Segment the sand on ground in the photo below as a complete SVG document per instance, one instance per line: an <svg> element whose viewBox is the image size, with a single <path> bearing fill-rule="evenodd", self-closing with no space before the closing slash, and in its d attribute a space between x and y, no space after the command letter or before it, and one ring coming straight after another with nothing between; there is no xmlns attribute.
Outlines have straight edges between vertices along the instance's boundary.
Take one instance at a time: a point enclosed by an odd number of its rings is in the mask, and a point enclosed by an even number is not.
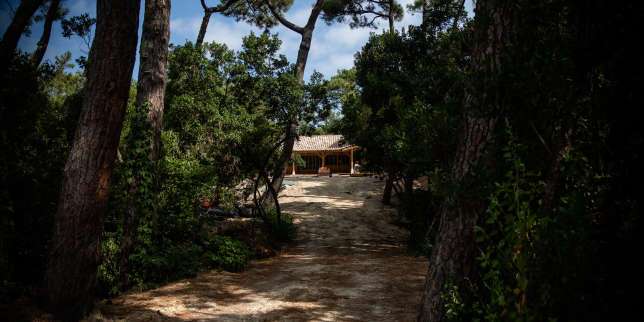
<svg viewBox="0 0 644 322"><path fill-rule="evenodd" d="M285 179L291 184L279 194L283 211L293 215L298 231L296 241L274 258L254 261L245 272L237 273L211 271L155 289L144 292L127 294L100 305L93 320L158 321L414 321L421 296L427 265L426 258L411 256L406 249L407 231L393 224L395 210L381 205L382 182L370 177L336 176L332 177L292 176Z"/></svg>

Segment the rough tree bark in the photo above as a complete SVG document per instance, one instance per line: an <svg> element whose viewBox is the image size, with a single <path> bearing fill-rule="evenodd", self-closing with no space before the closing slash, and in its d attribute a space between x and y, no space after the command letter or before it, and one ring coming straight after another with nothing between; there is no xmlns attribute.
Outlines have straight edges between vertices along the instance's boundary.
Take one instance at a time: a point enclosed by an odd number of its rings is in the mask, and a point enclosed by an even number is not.
<svg viewBox="0 0 644 322"><path fill-rule="evenodd" d="M166 82L166 74L168 57L169 35L170 37L169 25L171 5L170 0L146 0L142 34L141 36L139 72L137 88L136 109L147 109L148 119L153 134L149 159L156 162L160 157L161 143L161 135L164 106L164 97ZM133 205L129 205L123 220L123 234L121 242L119 266L120 282L121 289L126 289L129 285L129 258L136 240L136 233L140 219L140 215ZM136 196L139 186L138 177L136 175L129 189L131 196Z"/></svg>
<svg viewBox="0 0 644 322"><path fill-rule="evenodd" d="M162 127L164 107L164 100L170 31L170 20L171 0L145 0L145 11L140 49L140 64L137 88L136 108L148 108L148 119L154 132L150 160L158 160L160 156L160 138Z"/></svg>
<svg viewBox="0 0 644 322"><path fill-rule="evenodd" d="M285 18L267 1L266 3L274 17L283 25L287 28L301 35L301 39L296 62L296 77L302 85L304 82L304 74L310 48L315 25L320 14L325 0L317 0L312 9L306 24L304 27L298 26L289 21ZM298 120L297 115L289 115L289 120L285 127L285 143L280 157L273 170L271 184L274 190L280 192L284 176L284 172L292 155L293 149L297 135Z"/></svg>
<svg viewBox="0 0 644 322"><path fill-rule="evenodd" d="M16 11L14 16L11 22L7 28L0 43L0 72L4 73L10 62L12 57L16 50L20 38L29 24L32 17L40 6L44 3L44 0L22 0Z"/></svg>
<svg viewBox="0 0 644 322"><path fill-rule="evenodd" d="M45 18L43 31L42 35L37 44L37 48L32 55L32 63L37 66L41 63L46 52L49 42L54 21L58 19L60 4L61 0L51 0L47 13Z"/></svg>
<svg viewBox="0 0 644 322"><path fill-rule="evenodd" d="M461 136L450 175L452 184L459 188L447 197L440 210L440 223L434 248L432 252L418 321L446 321L446 308L443 296L450 285L456 286L460 292L467 288L467 281L472 277L475 255L475 240L474 227L486 206L484 196L480 196L476 176L480 169L488 158L493 147L493 134L497 120L495 113L501 109L498 89L494 83L497 75L501 72L502 62L502 55L510 40L511 0L479 0L476 4L475 40L472 65L474 82L482 82L482 86L476 85L466 90Z"/></svg>
<svg viewBox="0 0 644 322"><path fill-rule="evenodd" d="M459 147L451 174L451 180L460 185L462 190L457 194L450 196L441 207L438 232L433 250L430 259L430 263L418 321L444 321L446 311L443 295L450 283L462 290L465 283L472 273L474 261L474 227L478 219L479 214L484 210L485 206L483 198L468 193L467 189L476 189L468 186L466 182L480 162L491 141L496 119L492 118L479 118L467 115L464 122L463 142Z"/></svg>
<svg viewBox="0 0 644 322"><path fill-rule="evenodd" d="M64 320L77 320L91 309L96 281L97 268L100 261L100 241L103 225L103 217L108 201L110 178L116 154L128 98L137 42L140 2L127 0L98 0L97 5L97 21L95 37L88 60L86 89L82 110L71 151L65 166L63 181L57 212L54 219L54 228L49 257L49 264L46 277L51 308Z"/></svg>

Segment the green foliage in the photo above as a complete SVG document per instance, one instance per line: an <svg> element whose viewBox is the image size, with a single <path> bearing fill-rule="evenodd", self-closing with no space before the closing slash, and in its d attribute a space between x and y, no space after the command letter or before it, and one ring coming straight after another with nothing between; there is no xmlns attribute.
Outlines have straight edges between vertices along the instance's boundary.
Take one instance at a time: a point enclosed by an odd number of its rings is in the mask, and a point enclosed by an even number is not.
<svg viewBox="0 0 644 322"><path fill-rule="evenodd" d="M396 1L358 0L328 0L323 3L323 19L328 25L335 21L341 23L349 19L349 24L351 28L367 27L374 28L378 27L375 21L379 18L387 21L391 15L393 21L401 21L404 15L404 11L401 5Z"/></svg>
<svg viewBox="0 0 644 322"><path fill-rule="evenodd" d="M7 73L0 75L0 120L0 283L8 285L6 292L13 292L13 285L18 289L40 285L44 273L47 255L47 246L57 202L63 168L68 152L69 140L73 135L80 106L79 98L83 80L83 76L64 74L64 66L44 64L41 68L34 67L26 55L16 55Z"/></svg>
<svg viewBox="0 0 644 322"><path fill-rule="evenodd" d="M410 246L414 251L429 255L432 243L433 231L438 225L432 223L445 194L439 174L444 174L449 165L450 158L455 149L462 94L458 89L461 85L462 71L465 64L461 57L463 53L461 49L463 31L457 30L442 34L432 34L418 28L411 28L408 33L373 35L356 56L355 70L342 73L332 79L336 95L341 103L343 119L339 122L341 131L347 139L364 148L364 169L377 172L385 172L392 177L412 180L422 176L431 176L429 191L406 191L400 209L411 229Z"/></svg>
<svg viewBox="0 0 644 322"><path fill-rule="evenodd" d="M540 268L534 262L537 244L541 238L539 234L547 224L548 219L538 216L539 197L543 195L543 185L539 182L537 174L529 172L520 157L525 153L525 147L516 141L508 128L509 141L503 152L504 169L507 169L504 178L495 185L484 221L477 229L477 243L482 245L478 261L481 271L481 282L487 295L485 300L475 305L486 320L495 320L504 319L528 321L534 319L533 313L528 310L526 299L528 293L533 286L532 273Z"/></svg>
<svg viewBox="0 0 644 322"><path fill-rule="evenodd" d="M97 275L99 288L98 293L107 296L113 296L119 293L118 284L119 286L119 269L118 264L119 245L114 235L115 234L108 234L102 239L101 243L102 261L98 269Z"/></svg>
<svg viewBox="0 0 644 322"><path fill-rule="evenodd" d="M273 208L266 212L266 216L264 219L265 223L267 224L272 236L279 242L288 242L294 240L296 236L296 228L293 222L293 219L291 215L284 213L278 216L277 212Z"/></svg>
<svg viewBox="0 0 644 322"><path fill-rule="evenodd" d="M209 264L215 267L218 267L228 271L235 272L243 270L247 265L252 256L252 253L244 243L226 236L214 236L216 237L210 240L209 239L205 247L207 251L205 255Z"/></svg>
<svg viewBox="0 0 644 322"><path fill-rule="evenodd" d="M123 230L123 221L128 211L133 210L139 215L134 251L129 258L129 278L137 288L142 289L172 280L193 275L200 270L216 267L236 271L244 269L253 255L248 246L230 237L212 236L208 229L214 222L200 206L205 199L216 207L233 211L235 204L233 187L244 179L254 176L267 157L272 158L270 147L274 146L288 114L301 108L303 89L293 76L292 68L283 56L277 54L281 43L275 36L264 33L260 35L252 34L244 38L242 51L235 52L217 43L207 43L197 48L190 43L172 48L170 55L162 144L162 158L156 162L150 161L149 157L152 134L147 118L147 108L135 108L132 103L135 93L131 92L131 99L120 148L122 159L115 168L108 218L106 220L106 248L118 242ZM118 267L110 266L120 254L106 253L101 278L105 294L113 296ZM279 220L273 220L271 227L276 239L287 240L292 237L293 224L289 216Z"/></svg>
<svg viewBox="0 0 644 322"><path fill-rule="evenodd" d="M494 138L494 167L473 182L477 185L491 186L486 210L476 227L477 273L474 279L458 289L459 297L466 301L465 309L457 313L456 320L515 321L599 321L609 319L623 319L636 307L631 300L640 288L628 275L640 270L642 266L625 260L633 250L632 245L639 244L636 231L641 230L641 221L635 213L641 210L641 199L627 191L642 181L641 167L630 163L641 159L640 154L623 153L621 146L642 147L642 132L624 117L634 113L631 109L611 110L615 103L632 104L634 96L622 95L636 92L626 70L644 68L640 61L619 67L625 57L585 38L577 38L579 30L588 27L577 20L593 12L593 27L606 31L618 28L608 12L629 18L623 23L627 25L641 20L623 10L633 10L603 5L580 7L567 1L532 2L523 1L514 3L514 15L519 20L513 30L514 41L503 59L503 71L490 80L474 78L470 87L483 98L493 90L502 102L491 110L500 120ZM612 58L583 59L577 54L590 48L602 53L612 52ZM630 42L620 42L609 37L600 41L630 48ZM620 167L607 166L615 161L612 149L618 149ZM629 134L618 129L629 128ZM630 172L629 179L622 175Z"/></svg>
<svg viewBox="0 0 644 322"><path fill-rule="evenodd" d="M62 33L64 37L69 38L75 35L79 37L85 37L91 32L91 28L96 22L96 18L92 18L86 13L80 14L82 15L72 17L68 19L64 19L61 21Z"/></svg>
<svg viewBox="0 0 644 322"><path fill-rule="evenodd" d="M437 167L442 167L446 165L449 153L453 148L455 123L460 94L452 89L459 83L458 71L461 64L453 57L460 53L451 51L454 40L429 37L416 29L407 34L402 35L386 33L382 35L373 35L360 53L356 55L356 83L360 89L360 101L351 98L343 107L344 121L343 132L347 138L366 148L367 168L374 170L385 170L393 175L400 174L406 176L417 177L425 174ZM420 55L429 49L446 51L445 55Z"/></svg>
<svg viewBox="0 0 644 322"><path fill-rule="evenodd" d="M275 166L285 124L297 117L301 134L342 133L349 141L363 147L364 168L408 180L428 175L428 191L405 191L400 206L410 228L410 247L429 257L439 223L434 216L451 192L468 188L451 184L451 163L461 136L460 124L463 105L498 120L490 149L491 159L468 182L485 206L475 229L475 273L466 281L448 280L442 289L447 319L457 321L569 321L626 320L637 308L641 287L636 281L643 268L636 259L642 244L642 197L644 136L639 115L644 71L639 42L644 10L638 1L616 6L607 1L579 2L565 0L501 2L510 14L506 27L512 41L498 56L499 74L473 74L476 50L471 32L485 21L468 22L461 0L416 1L409 7L424 11L422 28L410 27L407 32L374 34L355 57L355 68L341 71L328 80L316 71L304 86L294 77L294 68L280 52L281 40L267 32L245 36L240 52L214 42L197 47L190 43L171 47L160 160L149 160L151 132L147 119L147 107L134 107L135 86L131 92L116 163L101 248L103 259L98 271L100 293L111 297L118 293L121 247L125 216L130 210L138 214L134 252L130 256L129 278L139 290L194 274L203 269L243 270L253 255L248 245L232 237L211 234L213 219L201 208L203 200L225 210L235 209L235 185ZM0 102L0 301L12 300L42 285L51 229L67 154L74 135L82 105L84 76L80 73L67 73L72 55L68 53L43 66L34 67L26 55L16 55L5 74L1 75ZM362 7L384 19L389 14L400 20L403 9L395 2L337 0L324 2L323 17L328 23L348 21L352 27L374 26L373 16L359 14ZM222 14L267 28L277 23L263 1L237 1ZM296 238L295 226L290 215L269 211L263 220L271 241L286 242ZM93 18L83 15L62 21L63 37L80 36L89 48ZM280 13L292 7L293 0L270 1Z"/></svg>
<svg viewBox="0 0 644 322"><path fill-rule="evenodd" d="M445 308L447 321L461 321L462 317L467 310L466 305L459 290L458 286L454 285L454 284L450 282L445 284L444 290L442 294L443 300L445 304Z"/></svg>
<svg viewBox="0 0 644 322"><path fill-rule="evenodd" d="M442 0L430 2L418 1L411 7L424 11L424 26L410 29L407 33L374 35L356 56L354 76L347 72L331 80L351 86L335 86L342 109L341 132L351 141L366 148L367 169L386 172L395 177L429 176L429 190L401 196L401 210L410 222L412 246L428 253L433 243L430 237L438 225L432 218L451 191L468 187L448 184L457 140L464 140L459 131L465 90L469 93L469 108L499 120L490 150L493 156L467 183L488 205L476 228L476 272L470 281L446 285L444 295L448 317L453 320L521 320L525 321L566 320L601 320L595 312L605 317L632 311L632 295L638 290L621 271L634 273L642 267L627 262L641 228L641 197L632 194L642 182L641 160L642 134L631 106L637 105L641 73L629 72L631 67L641 72L643 64L632 55L634 30L642 26L636 8L615 6L606 2L584 5L562 0L541 2L515 1L509 6L513 23L506 26L511 35L511 46L505 47L495 63L502 67L497 75L474 74L472 38L472 30L485 24L468 23L461 1ZM592 30L593 36L581 36ZM623 308L617 312L609 307Z"/></svg>

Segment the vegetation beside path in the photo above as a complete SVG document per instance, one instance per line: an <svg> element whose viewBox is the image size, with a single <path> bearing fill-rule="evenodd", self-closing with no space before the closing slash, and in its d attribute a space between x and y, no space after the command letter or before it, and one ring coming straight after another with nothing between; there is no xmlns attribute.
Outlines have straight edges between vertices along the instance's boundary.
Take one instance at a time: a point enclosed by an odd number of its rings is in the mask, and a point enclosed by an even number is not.
<svg viewBox="0 0 644 322"><path fill-rule="evenodd" d="M170 320L263 321L268 320L329 321L410 321L416 317L417 303L420 299L427 263L425 258L411 255L407 250L408 232L393 224L397 216L395 210L380 203L383 182L372 177L319 177L303 176L287 179L295 184L284 190L280 198L286 212L293 215L297 231L297 239L276 257L253 261L245 272L237 273L214 271L201 273L195 278L181 280L147 292L126 294L101 304L92 317L109 320L124 319L129 321Z"/></svg>

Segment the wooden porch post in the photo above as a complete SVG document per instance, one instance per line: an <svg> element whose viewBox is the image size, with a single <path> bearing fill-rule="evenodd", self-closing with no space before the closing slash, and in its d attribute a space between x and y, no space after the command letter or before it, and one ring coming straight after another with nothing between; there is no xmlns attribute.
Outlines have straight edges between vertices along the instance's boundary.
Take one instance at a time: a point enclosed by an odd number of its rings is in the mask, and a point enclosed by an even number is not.
<svg viewBox="0 0 644 322"><path fill-rule="evenodd" d="M322 162L321 167L325 167L325 162L326 154L324 153L321 154L322 158Z"/></svg>
<svg viewBox="0 0 644 322"><path fill-rule="evenodd" d="M353 149L351 149L350 152L350 174L354 174L354 162L353 153Z"/></svg>
<svg viewBox="0 0 644 322"><path fill-rule="evenodd" d="M296 163L294 158L293 157L292 166L292 175L295 175L296 173Z"/></svg>

